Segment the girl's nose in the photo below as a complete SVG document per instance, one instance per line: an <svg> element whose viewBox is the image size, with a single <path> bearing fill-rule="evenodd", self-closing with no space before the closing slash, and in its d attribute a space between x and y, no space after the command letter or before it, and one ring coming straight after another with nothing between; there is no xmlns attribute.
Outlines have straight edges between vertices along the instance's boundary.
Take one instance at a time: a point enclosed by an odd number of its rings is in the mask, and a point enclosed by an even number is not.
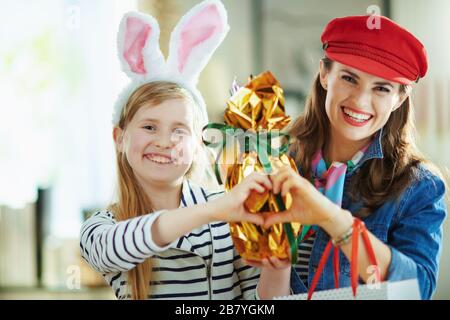
<svg viewBox="0 0 450 320"><path fill-rule="evenodd" d="M155 141L155 145L160 148L165 149L169 148L173 148L176 143L176 142L172 134L160 134Z"/></svg>

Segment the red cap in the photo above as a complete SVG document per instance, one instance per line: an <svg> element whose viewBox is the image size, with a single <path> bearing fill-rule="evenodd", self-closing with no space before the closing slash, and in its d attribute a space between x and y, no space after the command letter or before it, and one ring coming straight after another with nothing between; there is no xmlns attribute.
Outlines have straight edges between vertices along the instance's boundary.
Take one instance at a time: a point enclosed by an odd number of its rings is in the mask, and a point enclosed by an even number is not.
<svg viewBox="0 0 450 320"><path fill-rule="evenodd" d="M423 44L408 31L391 20L383 16L348 16L350 17L336 18L329 22L324 31L321 38L326 57L341 63L387 80L404 84L409 84L425 76L428 67L427 54ZM375 23L371 23L379 18L379 29Z"/></svg>

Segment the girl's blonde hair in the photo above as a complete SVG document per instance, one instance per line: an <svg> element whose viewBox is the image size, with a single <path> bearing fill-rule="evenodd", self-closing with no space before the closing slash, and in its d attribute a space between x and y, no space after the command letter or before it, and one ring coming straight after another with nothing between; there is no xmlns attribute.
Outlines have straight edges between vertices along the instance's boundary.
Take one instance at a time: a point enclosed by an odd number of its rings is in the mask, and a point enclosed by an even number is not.
<svg viewBox="0 0 450 320"><path fill-rule="evenodd" d="M150 104L156 105L171 99L186 99L192 102L194 115L193 128L197 141L200 141L201 125L198 120L200 118L199 109L189 91L174 83L162 81L158 81L145 84L135 90L128 100L122 111L118 127L124 131L136 113L142 106ZM113 212L117 221L122 221L147 214L153 211L152 203L138 182L126 157L125 153L121 152L116 147L116 158L118 178L118 197L117 201L109 206L109 210ZM142 263L138 265L133 269L127 272L128 288L131 292L132 299L146 299L150 291L151 272L152 268L150 257ZM204 170L199 170L193 162L186 175L189 178L193 178L199 180L205 179ZM205 157L202 146L198 145L195 158L197 162Z"/></svg>
<svg viewBox="0 0 450 320"><path fill-rule="evenodd" d="M363 206L355 215L362 217L366 217L388 200L397 198L413 180L417 172L416 168L421 164L427 164L428 168L445 181L439 169L426 160L417 149L414 137L415 133L413 109L409 95L401 106L392 113L388 121L383 128L381 142L384 155L383 159L373 159L362 166L360 171L353 177L349 193L354 201L362 200ZM290 130L290 134L297 141L291 145L291 153L295 154L295 160L305 177L311 181L312 176L311 172L312 158L317 151L324 148L329 140L331 125L325 110L326 92L320 82L320 74L317 74L310 93L307 99L304 112L295 122ZM322 58L324 66L328 73L333 66L333 61L327 58ZM400 85L400 94L409 94L411 87L407 85Z"/></svg>

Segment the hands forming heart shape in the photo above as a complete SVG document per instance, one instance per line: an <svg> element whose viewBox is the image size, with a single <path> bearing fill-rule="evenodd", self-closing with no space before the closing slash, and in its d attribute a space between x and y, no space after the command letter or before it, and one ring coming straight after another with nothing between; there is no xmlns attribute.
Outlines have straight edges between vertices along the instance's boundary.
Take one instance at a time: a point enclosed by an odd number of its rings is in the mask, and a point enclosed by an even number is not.
<svg viewBox="0 0 450 320"><path fill-rule="evenodd" d="M242 182L238 184L223 197L215 201L214 206L214 218L216 221L237 222L250 222L266 228L278 223L291 222L298 222L305 225L317 225L321 226L332 223L331 219L337 215L342 209L323 195L307 180L301 176L293 169L289 166L283 166L271 175L255 172L246 177ZM283 198L289 193L293 199L291 205L287 210L278 212L250 212L246 206L246 202L251 194L255 192L261 195L270 191L274 194L280 194ZM246 264L259 268L280 269L284 269L291 265L290 259L279 259L275 257L265 258L260 261L253 261L245 260Z"/></svg>
<svg viewBox="0 0 450 320"><path fill-rule="evenodd" d="M333 215L339 207L323 195L307 180L301 176L289 166L283 166L274 173L270 175L255 172L246 177L243 181L230 190L225 196L217 201L216 209L214 214L217 221L236 222L246 221L260 225L266 228L276 223L291 222L298 222L302 224L313 225L320 225L330 220ZM268 190L276 194L281 194L284 198L289 192L292 198L292 203L289 209L279 212L259 212L255 213L249 212L245 203L253 191L261 194L266 193Z"/></svg>

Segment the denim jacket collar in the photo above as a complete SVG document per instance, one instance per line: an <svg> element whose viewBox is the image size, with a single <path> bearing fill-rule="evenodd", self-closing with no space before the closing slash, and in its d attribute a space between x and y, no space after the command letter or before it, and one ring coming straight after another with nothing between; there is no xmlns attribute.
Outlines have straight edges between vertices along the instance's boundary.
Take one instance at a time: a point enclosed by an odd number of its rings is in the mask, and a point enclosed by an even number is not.
<svg viewBox="0 0 450 320"><path fill-rule="evenodd" d="M375 136L366 152L365 153L363 157L353 169L351 172L353 172L360 167L364 163L369 160L374 159L380 159L384 158L384 156L382 148L382 138L383 128L380 129L380 130L375 133ZM301 166L297 162L297 166L299 170L300 174L303 174L301 170ZM291 151L289 155L293 158L295 158L295 154Z"/></svg>
<svg viewBox="0 0 450 320"><path fill-rule="evenodd" d="M366 152L365 153L363 157L358 163L355 167L354 170L361 166L367 161L373 159L382 159L384 156L382 148L382 141L381 143L382 138L383 128L380 129L380 130L376 132L375 136Z"/></svg>

